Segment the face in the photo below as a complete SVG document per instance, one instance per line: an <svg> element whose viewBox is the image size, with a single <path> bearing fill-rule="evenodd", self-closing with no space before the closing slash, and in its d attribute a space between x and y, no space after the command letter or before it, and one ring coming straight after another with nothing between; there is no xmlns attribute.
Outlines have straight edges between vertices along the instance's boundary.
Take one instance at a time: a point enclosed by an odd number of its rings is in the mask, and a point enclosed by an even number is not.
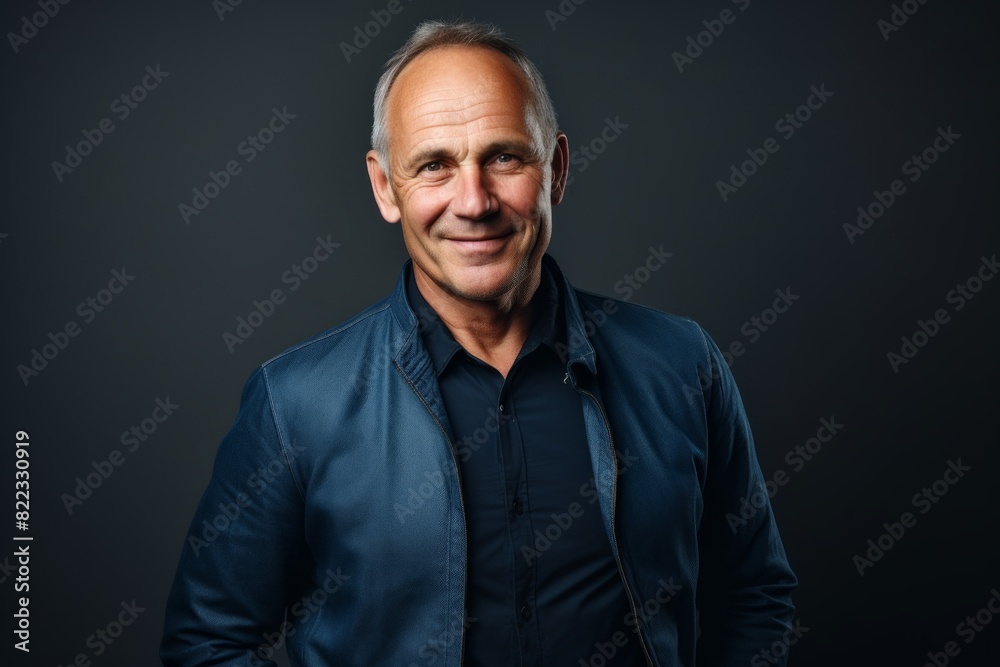
<svg viewBox="0 0 1000 667"><path fill-rule="evenodd" d="M517 65L502 53L483 47L441 47L419 55L400 72L390 91L387 108L390 149L386 159L390 176L383 171L374 152L368 154L368 168L379 209L387 222L401 222L405 245L412 259L418 284L462 299L480 301L519 301L537 288L541 260L551 237L551 208L561 200L567 174L568 144L560 132L553 155L543 155L542 142L528 107L527 83Z"/></svg>

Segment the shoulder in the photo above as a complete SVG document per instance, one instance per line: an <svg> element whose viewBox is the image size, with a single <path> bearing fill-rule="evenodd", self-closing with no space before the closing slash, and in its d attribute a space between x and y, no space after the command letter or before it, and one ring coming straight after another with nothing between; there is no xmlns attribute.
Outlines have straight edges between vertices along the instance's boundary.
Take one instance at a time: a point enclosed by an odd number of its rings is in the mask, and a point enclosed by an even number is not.
<svg viewBox="0 0 1000 667"><path fill-rule="evenodd" d="M691 318L576 288L573 288L583 321L584 332L598 345L611 346L618 349L645 349L652 348L671 357L697 362L709 362L715 345L703 327Z"/></svg>
<svg viewBox="0 0 1000 667"><path fill-rule="evenodd" d="M324 353L326 351L346 344L350 345L369 339L374 330L385 328L388 320L391 316L389 300L387 296L344 321L297 343L264 362L264 366L275 365L304 356Z"/></svg>
<svg viewBox="0 0 1000 667"><path fill-rule="evenodd" d="M386 297L344 321L297 343L264 362L255 371L272 391L285 392L295 387L300 389L314 383L321 385L334 380L344 381L362 376L367 365L391 359L395 334L398 330L391 310L390 297Z"/></svg>

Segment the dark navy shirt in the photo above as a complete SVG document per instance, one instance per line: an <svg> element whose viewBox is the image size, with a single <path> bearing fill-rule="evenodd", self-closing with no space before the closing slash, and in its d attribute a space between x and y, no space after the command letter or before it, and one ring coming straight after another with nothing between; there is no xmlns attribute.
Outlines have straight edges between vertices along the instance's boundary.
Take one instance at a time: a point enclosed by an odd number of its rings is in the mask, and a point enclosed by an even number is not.
<svg viewBox="0 0 1000 667"><path fill-rule="evenodd" d="M465 351L429 306L408 271L407 294L437 375L456 450L463 493L468 537L468 572L465 665L489 667L521 666L576 667L583 665L631 666L644 664L630 608L597 501L580 397L566 379L565 363L560 360L557 343L566 341L561 291L543 264L542 282L532 301L534 315L529 334L506 379L499 371Z"/></svg>

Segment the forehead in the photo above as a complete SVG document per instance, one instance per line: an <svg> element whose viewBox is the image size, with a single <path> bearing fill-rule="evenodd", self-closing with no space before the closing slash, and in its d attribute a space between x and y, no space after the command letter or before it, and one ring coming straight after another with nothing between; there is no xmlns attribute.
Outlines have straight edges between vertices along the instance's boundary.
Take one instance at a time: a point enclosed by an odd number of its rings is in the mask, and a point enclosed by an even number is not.
<svg viewBox="0 0 1000 667"><path fill-rule="evenodd" d="M442 136L460 129L465 132L479 132L501 127L527 132L527 105L529 97L526 77L515 62L499 51L486 47L447 46L435 48L418 56L405 66L394 82L390 92L387 108L393 143L403 147L438 135Z"/></svg>

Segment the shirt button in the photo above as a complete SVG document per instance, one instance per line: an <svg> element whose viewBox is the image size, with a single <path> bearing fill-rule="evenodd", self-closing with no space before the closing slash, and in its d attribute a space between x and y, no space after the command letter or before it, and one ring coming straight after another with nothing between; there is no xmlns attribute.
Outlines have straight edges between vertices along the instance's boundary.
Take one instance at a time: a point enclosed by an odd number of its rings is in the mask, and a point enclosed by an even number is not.
<svg viewBox="0 0 1000 667"><path fill-rule="evenodd" d="M523 513L523 505L522 501L518 498L513 501L513 510L515 514L520 515Z"/></svg>
<svg viewBox="0 0 1000 667"><path fill-rule="evenodd" d="M527 606L523 606L520 611L520 614L523 620L527 621L531 619L532 614L531 609Z"/></svg>

